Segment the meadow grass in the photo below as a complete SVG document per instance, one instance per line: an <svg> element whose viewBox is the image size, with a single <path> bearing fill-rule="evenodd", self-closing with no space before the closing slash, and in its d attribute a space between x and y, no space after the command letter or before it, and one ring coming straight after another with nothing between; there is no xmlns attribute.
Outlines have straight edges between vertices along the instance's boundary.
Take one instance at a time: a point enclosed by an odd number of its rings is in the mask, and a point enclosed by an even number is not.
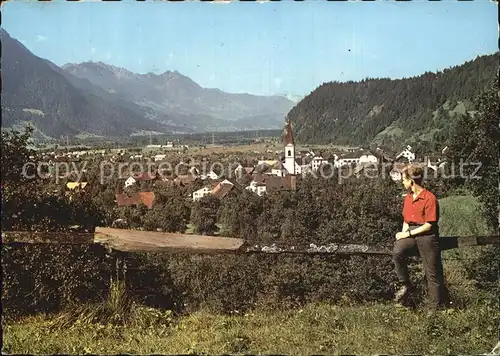
<svg viewBox="0 0 500 356"><path fill-rule="evenodd" d="M277 354L310 354L317 353L340 354L378 354L382 353L399 354L405 353L428 354L483 354L489 352L497 342L496 329L498 325L498 319L493 318L494 307L485 305L463 310L448 310L429 315L421 311L414 311L393 305L373 304L362 306L340 306L324 304L310 304L301 309L281 310L258 310L242 315L217 315L206 311L202 311L176 318L145 307L124 325L111 323L87 322L77 319L72 325L60 327L56 316L32 316L4 326L4 352L20 354L31 353L56 354L115 354L119 353L140 354L219 354L224 353Z"/></svg>
<svg viewBox="0 0 500 356"><path fill-rule="evenodd" d="M492 231L488 228L485 220L481 213L481 204L475 197L468 195L462 196L452 196L440 199L439 201L441 214L439 223L440 229L440 234L443 236L456 236L487 235L492 234Z"/></svg>

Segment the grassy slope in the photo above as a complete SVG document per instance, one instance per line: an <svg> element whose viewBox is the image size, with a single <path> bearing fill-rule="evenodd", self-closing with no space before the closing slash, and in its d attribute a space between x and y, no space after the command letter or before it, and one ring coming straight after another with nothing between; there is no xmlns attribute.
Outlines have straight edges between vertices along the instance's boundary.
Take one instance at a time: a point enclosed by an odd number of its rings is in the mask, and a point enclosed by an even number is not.
<svg viewBox="0 0 500 356"><path fill-rule="evenodd" d="M49 318L38 317L26 319L24 323L11 325L4 329L4 353L42 353L46 354L61 353L77 354L92 353L99 354L132 353L136 354L237 353L265 354L269 353L296 354L329 353L346 354L379 353L401 354L405 353L424 354L479 354L489 352L496 343L496 322L491 316L494 307L485 307L459 311L451 310L429 317L424 313L386 305L373 305L353 307L344 307L320 304L307 306L300 310L276 311L272 312L260 311L240 316L222 316L203 311L175 320L168 316L158 317L154 323L134 322L127 327L98 324L77 323L68 328L53 330ZM143 311L141 315L145 321L147 314L155 311Z"/></svg>
<svg viewBox="0 0 500 356"><path fill-rule="evenodd" d="M373 304L358 306L309 305L301 309L264 311L257 310L250 314L242 315L224 316L202 311L186 316L174 318L168 313L146 308L137 309L126 322L126 327L112 325L109 319L97 322L86 322L83 314L76 313L70 324L62 324L60 320L50 316L37 316L4 325L4 353L68 353L73 354L98 353L149 353L173 354L186 353L277 353L292 354L335 353L339 354L358 353L478 354L490 352L498 340L497 328L498 320L497 306L484 302L472 281L466 280L462 265L455 257L466 258L468 254L476 253L473 248L457 252L447 251L444 265L448 285L458 304L467 307L447 310L429 318L423 311L412 311L391 305ZM487 232L478 210L479 205L472 197L452 197L441 200L442 222L442 235L463 235Z"/></svg>
<svg viewBox="0 0 500 356"><path fill-rule="evenodd" d="M459 235L463 236L470 235L487 235L493 233L487 229L485 220L481 215L480 211L481 205L476 199L470 196L452 196L446 198L440 199L440 210L441 214L440 223L440 231L442 236L450 236Z"/></svg>

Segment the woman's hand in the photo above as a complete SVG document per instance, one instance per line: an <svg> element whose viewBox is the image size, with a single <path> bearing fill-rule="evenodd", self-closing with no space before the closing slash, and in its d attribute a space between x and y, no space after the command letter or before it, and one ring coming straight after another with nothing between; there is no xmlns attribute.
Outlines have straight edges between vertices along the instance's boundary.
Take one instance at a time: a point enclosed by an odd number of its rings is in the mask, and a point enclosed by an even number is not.
<svg viewBox="0 0 500 356"><path fill-rule="evenodd" d="M409 232L398 232L396 235L396 240L402 239L404 238L408 238L410 236Z"/></svg>

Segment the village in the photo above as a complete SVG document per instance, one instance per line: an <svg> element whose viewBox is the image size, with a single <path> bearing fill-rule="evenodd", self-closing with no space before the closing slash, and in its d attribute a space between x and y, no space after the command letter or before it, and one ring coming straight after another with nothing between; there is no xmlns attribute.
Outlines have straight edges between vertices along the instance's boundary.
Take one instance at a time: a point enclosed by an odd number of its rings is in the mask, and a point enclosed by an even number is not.
<svg viewBox="0 0 500 356"><path fill-rule="evenodd" d="M342 177L353 176L359 177L363 172L385 167L391 179L397 183L401 178L400 172L409 163L418 163L432 174L443 168L446 163L444 156L447 148L442 150L441 155L430 157L419 155L409 145L399 152L386 147L377 147L373 149L360 148L326 149L319 151L315 149L299 149L295 141L291 122L286 121L281 139L282 148L277 150L278 145L266 145L262 152L256 150L244 152L247 147L241 146L230 147L237 153L232 155L216 153L209 155L194 152L190 157L189 146L168 142L164 145L151 144L141 148L103 149L90 149L75 151L40 153L38 158L44 168L44 177L59 184L65 184L66 192L84 191L88 184L88 165L98 163L101 171L101 184L107 184L106 180L102 180L104 167L119 167L112 170L112 174L117 175L116 200L117 206L144 205L151 209L154 203L154 193L150 188L157 186L176 186L193 187L186 198L196 202L208 194L221 199L246 189L260 196L273 191L293 191L297 189L297 181L307 176L334 178L333 171L342 172Z"/></svg>

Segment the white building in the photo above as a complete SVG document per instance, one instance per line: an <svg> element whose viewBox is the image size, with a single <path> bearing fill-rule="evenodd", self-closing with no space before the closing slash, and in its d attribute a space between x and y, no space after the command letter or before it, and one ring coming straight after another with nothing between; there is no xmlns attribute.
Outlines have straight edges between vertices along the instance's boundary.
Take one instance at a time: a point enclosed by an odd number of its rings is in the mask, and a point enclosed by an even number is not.
<svg viewBox="0 0 500 356"><path fill-rule="evenodd" d="M378 158L374 155L370 153L363 153L359 158L359 164L377 164L378 162Z"/></svg>
<svg viewBox="0 0 500 356"><path fill-rule="evenodd" d="M198 176L199 174L199 170L194 166L193 166L189 169L189 173L194 176Z"/></svg>
<svg viewBox="0 0 500 356"><path fill-rule="evenodd" d="M280 177L284 177L288 172L284 166L282 162L278 162L273 168L272 166L271 175Z"/></svg>
<svg viewBox="0 0 500 356"><path fill-rule="evenodd" d="M264 195L266 192L266 187L265 183L259 183L255 181L252 181L249 186L245 188L245 189L253 192L260 196Z"/></svg>
<svg viewBox="0 0 500 356"><path fill-rule="evenodd" d="M326 165L329 163L327 159L326 161L322 156L315 156L311 162L311 168L313 171L317 171L320 167L322 165Z"/></svg>
<svg viewBox="0 0 500 356"><path fill-rule="evenodd" d="M154 156L154 161L162 161L166 158L166 154L158 154Z"/></svg>
<svg viewBox="0 0 500 356"><path fill-rule="evenodd" d="M337 169L338 168L345 166L354 164L355 165L359 163L360 159L360 154L355 152L349 152L344 155L335 161L334 165Z"/></svg>
<svg viewBox="0 0 500 356"><path fill-rule="evenodd" d="M212 180L216 180L218 177L218 175L211 170L210 173L208 173L206 177L212 179Z"/></svg>
<svg viewBox="0 0 500 356"><path fill-rule="evenodd" d="M434 159L428 158L427 161L427 168L429 168L435 171L439 170L437 169L442 169L446 163L446 161L439 158L438 159Z"/></svg>
<svg viewBox="0 0 500 356"><path fill-rule="evenodd" d="M193 201L196 201L211 193L212 192L212 188L207 186L207 187L202 188L192 193Z"/></svg>
<svg viewBox="0 0 500 356"><path fill-rule="evenodd" d="M415 159L415 155L412 151L412 147L408 145L395 159L396 160L397 160L403 157L404 158L409 162L407 163L412 163Z"/></svg>
<svg viewBox="0 0 500 356"><path fill-rule="evenodd" d="M136 184L136 179L134 177L130 176L131 177L127 178L124 184L125 188L132 186L135 184Z"/></svg>

